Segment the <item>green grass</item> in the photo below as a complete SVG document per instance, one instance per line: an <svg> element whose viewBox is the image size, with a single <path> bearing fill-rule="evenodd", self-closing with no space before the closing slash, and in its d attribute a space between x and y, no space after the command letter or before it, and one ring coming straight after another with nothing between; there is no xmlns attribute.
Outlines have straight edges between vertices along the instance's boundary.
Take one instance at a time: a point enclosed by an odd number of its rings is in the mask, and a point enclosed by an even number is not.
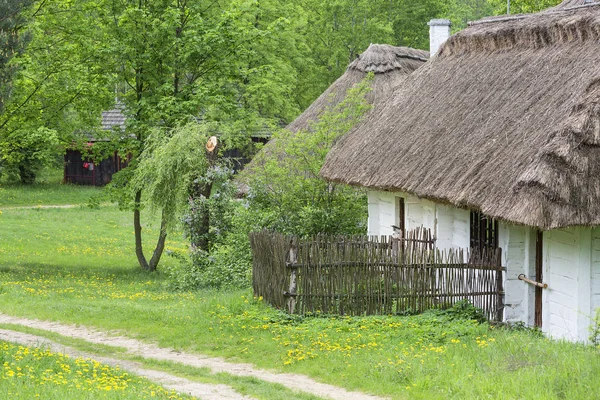
<svg viewBox="0 0 600 400"><path fill-rule="evenodd" d="M291 317L274 310L252 296L249 290L229 292L171 292L163 272L148 274L139 270L133 252L133 236L130 214L108 205L96 210L82 208L60 209L6 209L0 217L0 313L88 325L106 330L114 330L167 347L228 358L234 361L250 362L260 367L309 375L324 382L397 399L467 399L490 398L517 399L585 399L600 391L600 354L593 347L548 340L531 331L510 331L434 313L410 317L367 317L363 318L327 317L303 318ZM174 235L168 245L171 250L185 252L186 243ZM157 234L155 225L151 224L145 228L146 237L153 242ZM176 265L173 258L165 257L161 269ZM276 398L269 388L263 398Z"/></svg>
<svg viewBox="0 0 600 400"><path fill-rule="evenodd" d="M102 188L87 186L64 184L59 184L62 180L62 170L48 170L43 172L36 183L32 185L23 185L17 182L12 182L0 181L0 209L8 207L16 207L46 205L57 205L86 204L90 198L100 196L102 192Z"/></svg>
<svg viewBox="0 0 600 400"><path fill-rule="evenodd" d="M0 398L7 399L54 399L58 400L67 399L129 399L133 400L150 398L163 399L188 399L188 396L178 394L153 384L149 381L123 371L116 367L104 365L92 359L72 358L64 354L53 352L45 348L21 346L2 341L0 341L0 362L2 366L2 371L0 377Z"/></svg>

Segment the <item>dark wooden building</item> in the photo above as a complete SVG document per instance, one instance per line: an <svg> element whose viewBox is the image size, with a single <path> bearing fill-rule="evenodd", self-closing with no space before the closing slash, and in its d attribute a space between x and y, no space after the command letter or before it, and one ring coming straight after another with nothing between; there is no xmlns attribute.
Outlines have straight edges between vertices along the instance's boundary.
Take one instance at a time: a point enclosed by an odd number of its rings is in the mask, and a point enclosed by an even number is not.
<svg viewBox="0 0 600 400"><path fill-rule="evenodd" d="M92 159L88 157L80 150L72 149L68 149L65 154L64 159L64 182L85 185L102 186L108 184L111 180L113 174L119 171L127 165L127 160L120 157L116 152L111 156L104 159L98 163L94 163ZM125 127L125 117L119 107L102 113L102 129L107 131L119 128L124 131ZM92 139L88 142L88 146L92 146L100 140Z"/></svg>

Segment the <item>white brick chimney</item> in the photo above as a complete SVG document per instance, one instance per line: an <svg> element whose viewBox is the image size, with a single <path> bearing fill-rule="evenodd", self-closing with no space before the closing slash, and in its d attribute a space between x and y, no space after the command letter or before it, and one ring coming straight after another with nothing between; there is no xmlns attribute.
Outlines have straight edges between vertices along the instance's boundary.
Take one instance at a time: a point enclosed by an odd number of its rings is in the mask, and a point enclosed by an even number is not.
<svg viewBox="0 0 600 400"><path fill-rule="evenodd" d="M451 24L450 20L444 19L432 19L428 24L430 27L430 57L433 57L441 46L450 36L450 30Z"/></svg>

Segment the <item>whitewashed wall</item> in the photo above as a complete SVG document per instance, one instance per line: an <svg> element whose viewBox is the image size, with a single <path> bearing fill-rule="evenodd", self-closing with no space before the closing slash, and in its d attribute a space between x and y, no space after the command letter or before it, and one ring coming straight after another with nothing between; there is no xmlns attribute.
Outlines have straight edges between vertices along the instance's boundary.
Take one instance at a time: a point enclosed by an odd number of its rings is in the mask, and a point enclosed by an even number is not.
<svg viewBox="0 0 600 400"><path fill-rule="evenodd" d="M543 250L544 280L550 287L543 291L542 330L550 336L575 341L584 341L588 339L590 322L596 308L600 308L600 228L577 227L544 232ZM470 211L433 202L400 192L369 191L369 213L368 230L371 235L389 235L393 232L391 225L398 225L398 197L405 198L405 225L408 230L423 226L431 229L440 248L469 248ZM536 229L501 222L499 226L499 245L503 251L502 264L507 267L504 283L505 294L505 321L522 321L531 326L534 324L535 288L518 279L519 274L524 274L531 279L535 279Z"/></svg>
<svg viewBox="0 0 600 400"><path fill-rule="evenodd" d="M589 335L588 328L591 320L592 306L591 286L592 242L591 228L579 227L574 228L557 229L544 232L544 256L543 260L544 268L544 280L548 285L548 289L543 291L543 297L542 330L553 337L576 341L586 341Z"/></svg>
<svg viewBox="0 0 600 400"><path fill-rule="evenodd" d="M422 226L430 229L437 239L437 244L440 249L451 248L469 248L469 226L470 220L469 211L446 205L439 204L407 194L398 192L369 191L368 196L369 202L368 209L369 213L368 230L369 235L389 235L393 233L391 225L399 225L398 217L399 213L398 198L404 198L405 208L405 227L409 230Z"/></svg>
<svg viewBox="0 0 600 400"><path fill-rule="evenodd" d="M596 309L600 308L600 227L595 227L597 228L592 229L592 245L591 268L591 303L592 311L594 314Z"/></svg>
<svg viewBox="0 0 600 400"><path fill-rule="evenodd" d="M504 281L505 299L504 319L508 322L516 322L521 321L530 326L534 325L535 292L534 287L518 279L519 274L523 274L533 280L535 275L536 231L528 227L509 224L501 222L499 226L499 245L502 250L503 260L502 264L507 268Z"/></svg>

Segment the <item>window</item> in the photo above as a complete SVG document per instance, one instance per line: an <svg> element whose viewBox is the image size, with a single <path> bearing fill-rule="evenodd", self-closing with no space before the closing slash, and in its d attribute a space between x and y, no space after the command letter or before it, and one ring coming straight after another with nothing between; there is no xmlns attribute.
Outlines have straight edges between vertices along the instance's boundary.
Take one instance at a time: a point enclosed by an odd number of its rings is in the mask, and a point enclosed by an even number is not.
<svg viewBox="0 0 600 400"><path fill-rule="evenodd" d="M498 248L498 222L492 218L476 211L471 211L470 216L470 247L473 249L477 249L482 250L486 248Z"/></svg>
<svg viewBox="0 0 600 400"><path fill-rule="evenodd" d="M405 228L405 199L401 197L396 198L397 206L397 212L396 225L402 233L403 238L404 237L406 233Z"/></svg>

